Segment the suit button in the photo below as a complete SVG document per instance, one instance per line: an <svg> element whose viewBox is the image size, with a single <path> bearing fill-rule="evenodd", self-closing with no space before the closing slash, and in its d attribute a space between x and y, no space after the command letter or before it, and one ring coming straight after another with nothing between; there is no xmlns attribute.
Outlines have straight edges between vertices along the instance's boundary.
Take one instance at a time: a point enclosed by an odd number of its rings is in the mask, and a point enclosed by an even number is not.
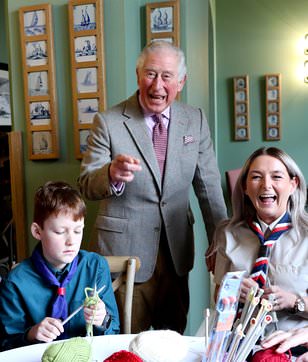
<svg viewBox="0 0 308 362"><path fill-rule="evenodd" d="M165 201L162 201L161 204L162 208L163 207L167 204Z"/></svg>
<svg viewBox="0 0 308 362"><path fill-rule="evenodd" d="M160 230L160 228L159 227L155 227L154 230L155 232L159 232Z"/></svg>

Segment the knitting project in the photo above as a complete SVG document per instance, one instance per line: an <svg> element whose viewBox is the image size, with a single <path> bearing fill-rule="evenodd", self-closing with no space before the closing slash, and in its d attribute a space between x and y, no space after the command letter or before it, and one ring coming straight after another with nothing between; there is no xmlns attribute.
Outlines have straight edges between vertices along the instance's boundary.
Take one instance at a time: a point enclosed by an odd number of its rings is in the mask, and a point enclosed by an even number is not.
<svg viewBox="0 0 308 362"><path fill-rule="evenodd" d="M51 344L45 351L42 357L42 362L92 362L92 354L91 345L84 339L80 337L74 337L64 342L60 343Z"/></svg>
<svg viewBox="0 0 308 362"><path fill-rule="evenodd" d="M85 293L86 297L84 302L84 306L88 307L92 305L96 305L94 306L97 307L97 306L99 299L99 297L96 288L97 287L93 288L86 287L85 289ZM93 337L93 322L96 312L96 308L95 308L92 318L92 319L91 323L87 323L86 326L86 330L87 336Z"/></svg>

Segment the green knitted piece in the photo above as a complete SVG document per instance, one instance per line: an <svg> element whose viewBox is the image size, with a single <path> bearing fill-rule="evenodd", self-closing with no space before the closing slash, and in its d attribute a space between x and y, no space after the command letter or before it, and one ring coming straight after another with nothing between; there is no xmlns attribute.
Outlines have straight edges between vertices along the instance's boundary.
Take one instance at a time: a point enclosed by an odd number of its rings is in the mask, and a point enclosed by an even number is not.
<svg viewBox="0 0 308 362"><path fill-rule="evenodd" d="M88 341L80 337L75 337L61 343L56 343L49 346L45 351L42 357L42 362L92 362L92 353L91 346Z"/></svg>
<svg viewBox="0 0 308 362"><path fill-rule="evenodd" d="M85 297L84 305L88 307L92 305L93 305L97 306L99 299L98 292L97 294L96 288L92 288L86 287L84 291L85 291L86 299ZM94 316L95 318L96 309L95 309L93 314L92 323L87 323L86 326L86 330L87 336L93 337L93 322Z"/></svg>

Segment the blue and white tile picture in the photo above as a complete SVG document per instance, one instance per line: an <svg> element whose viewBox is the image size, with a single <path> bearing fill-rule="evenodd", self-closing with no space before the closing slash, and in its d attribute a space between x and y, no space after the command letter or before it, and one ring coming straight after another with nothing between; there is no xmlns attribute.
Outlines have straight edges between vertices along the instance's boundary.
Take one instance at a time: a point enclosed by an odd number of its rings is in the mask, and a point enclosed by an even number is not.
<svg viewBox="0 0 308 362"><path fill-rule="evenodd" d="M25 12L24 15L24 29L25 35L30 36L32 36L46 34L46 20L45 11L43 10L34 10L36 11Z"/></svg>
<svg viewBox="0 0 308 362"><path fill-rule="evenodd" d="M74 31L91 30L96 29L96 19L95 14L96 8L95 4L86 4L82 5L74 6L73 14L74 22Z"/></svg>

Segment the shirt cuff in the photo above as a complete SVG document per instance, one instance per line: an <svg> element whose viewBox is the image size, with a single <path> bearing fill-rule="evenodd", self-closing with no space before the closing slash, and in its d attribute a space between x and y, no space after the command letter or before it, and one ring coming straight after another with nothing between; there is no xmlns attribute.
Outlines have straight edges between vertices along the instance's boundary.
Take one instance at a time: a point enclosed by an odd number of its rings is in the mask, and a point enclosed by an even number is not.
<svg viewBox="0 0 308 362"><path fill-rule="evenodd" d="M111 181L110 185L112 190L115 195L119 195L123 192L125 185L125 183L123 182L118 182L112 183Z"/></svg>

